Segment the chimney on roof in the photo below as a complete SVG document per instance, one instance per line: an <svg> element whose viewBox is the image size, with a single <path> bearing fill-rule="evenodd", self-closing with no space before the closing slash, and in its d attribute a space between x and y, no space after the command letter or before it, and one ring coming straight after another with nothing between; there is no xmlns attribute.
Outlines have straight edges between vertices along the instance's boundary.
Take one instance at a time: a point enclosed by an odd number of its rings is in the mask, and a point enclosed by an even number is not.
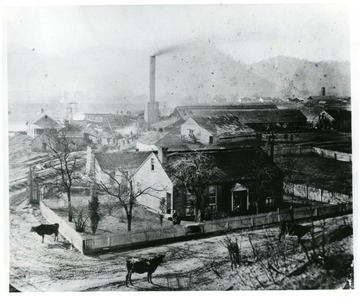
<svg viewBox="0 0 360 297"><path fill-rule="evenodd" d="M167 160L167 156L168 148L164 147L159 147L158 150L158 156L159 160L161 163L162 164L166 164Z"/></svg>
<svg viewBox="0 0 360 297"><path fill-rule="evenodd" d="M326 92L325 87L322 87L321 90L321 95L324 96L326 95Z"/></svg>

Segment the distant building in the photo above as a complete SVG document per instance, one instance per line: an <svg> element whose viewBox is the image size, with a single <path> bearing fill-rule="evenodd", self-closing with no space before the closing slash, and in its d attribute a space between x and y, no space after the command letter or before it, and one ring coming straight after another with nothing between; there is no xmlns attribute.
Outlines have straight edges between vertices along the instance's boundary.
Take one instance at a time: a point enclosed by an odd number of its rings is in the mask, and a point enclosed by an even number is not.
<svg viewBox="0 0 360 297"><path fill-rule="evenodd" d="M211 121L217 118L222 119L220 122L231 124L231 121L236 121L244 127L249 127L255 131L260 133L278 130L286 130L297 129L306 126L306 118L300 110L292 109L252 109L254 110L246 109L242 110L225 110L217 111L201 110L192 112L189 117L198 119L202 118L203 126L207 120L209 126L211 125Z"/></svg>
<svg viewBox="0 0 360 297"><path fill-rule="evenodd" d="M41 109L41 114L38 116L33 120L27 122L27 135L31 137L31 138L35 138L40 135L44 133L55 133L61 129L61 127L59 123L50 117L46 114L45 115L44 109Z"/></svg>
<svg viewBox="0 0 360 297"><path fill-rule="evenodd" d="M188 119L185 123L181 125L181 137L188 141L199 142L203 144L217 144L227 142L235 142L242 138L246 137L250 137L255 138L256 135L254 130L244 124L240 122L239 118L235 116L227 116L226 114L222 116L196 117L195 116Z"/></svg>
<svg viewBox="0 0 360 297"><path fill-rule="evenodd" d="M139 151L158 151L160 147L175 148L179 149L182 148L188 149L188 148L179 137L169 132L163 132L151 131L141 136L137 141L136 145L136 149Z"/></svg>
<svg viewBox="0 0 360 297"><path fill-rule="evenodd" d="M315 121L315 124L319 129L326 130L334 129L340 131L351 131L351 111L339 109L326 109L322 111L321 111L318 117Z"/></svg>
<svg viewBox="0 0 360 297"><path fill-rule="evenodd" d="M112 132L115 128L120 127L122 127L129 123L129 116L127 115L108 113L85 113L85 117L84 121L88 124L92 123L97 125L102 128L108 130Z"/></svg>
<svg viewBox="0 0 360 297"><path fill-rule="evenodd" d="M183 123L188 119L201 113L210 112L233 112L241 110L248 110L269 109L273 110L278 109L276 105L272 104L246 103L248 104L210 105L195 105L177 106L169 117L163 119L151 125L152 128L156 130L170 131L176 134L180 133L180 128Z"/></svg>
<svg viewBox="0 0 360 297"><path fill-rule="evenodd" d="M64 141L67 141L71 146L73 150L84 150L89 143L91 143L90 139L85 137L83 130L77 126L72 124L66 123L65 126L60 129L54 133L51 137L48 133L44 133L34 138L31 143L31 151L37 151L48 152L50 149L49 144L55 145L54 141L55 137L63 137Z"/></svg>

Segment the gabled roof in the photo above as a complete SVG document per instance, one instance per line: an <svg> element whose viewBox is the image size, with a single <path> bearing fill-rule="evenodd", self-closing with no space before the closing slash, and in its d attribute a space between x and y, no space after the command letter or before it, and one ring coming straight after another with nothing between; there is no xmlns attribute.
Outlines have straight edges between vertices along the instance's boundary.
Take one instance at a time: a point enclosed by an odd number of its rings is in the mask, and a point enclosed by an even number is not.
<svg viewBox="0 0 360 297"><path fill-rule="evenodd" d="M124 124L128 122L128 116L126 115L121 114L105 113L85 113L85 121L88 123L96 123L104 128L111 130L115 129L114 128L123 126ZM89 118L88 116L95 116L102 117L104 121L98 121L90 119Z"/></svg>
<svg viewBox="0 0 360 297"><path fill-rule="evenodd" d="M220 111L202 111L194 112L194 116L199 117L207 118L208 117L218 117L222 116L233 117L237 117L241 123L246 124L276 123L287 123L292 122L296 123L301 122L306 122L306 117L302 114L300 110L292 109L273 109L271 110L248 110L228 111L224 112Z"/></svg>
<svg viewBox="0 0 360 297"><path fill-rule="evenodd" d="M150 131L139 138L138 142L144 144L151 145L155 145L158 147L165 147L170 148L183 147L184 149L184 144L182 140L177 136L174 134L170 132L164 132Z"/></svg>
<svg viewBox="0 0 360 297"><path fill-rule="evenodd" d="M151 125L152 127L153 128L157 130L161 128L163 129L170 128L174 126L180 126L184 121L181 117L177 116L170 116L170 117L155 123Z"/></svg>
<svg viewBox="0 0 360 297"><path fill-rule="evenodd" d="M261 149L255 148L243 148L245 149L222 150L209 150L201 152L211 158L215 168L218 168L218 175L210 182L217 183L222 183L248 181L253 181L256 177L256 172L259 168L256 169L257 164L260 164L258 159L262 158L262 165L266 165L273 169L274 172L280 176L282 174L280 170ZM167 159L167 163L164 168L169 177L174 180L174 170L170 165L177 160L190 152L178 152L176 153L169 153Z"/></svg>
<svg viewBox="0 0 360 297"><path fill-rule="evenodd" d="M84 133L81 128L81 127L78 126L73 124L67 124L65 127L60 130L60 132L64 133L66 137L73 137L82 138Z"/></svg>
<svg viewBox="0 0 360 297"><path fill-rule="evenodd" d="M336 121L351 120L351 111L339 109L325 109L324 111L327 113Z"/></svg>
<svg viewBox="0 0 360 297"><path fill-rule="evenodd" d="M338 99L334 96L311 96L307 99L309 99L317 101L323 101L332 100L336 100Z"/></svg>
<svg viewBox="0 0 360 297"><path fill-rule="evenodd" d="M95 153L95 158L102 169L108 171L115 171L116 169L133 170L137 170L153 152L118 152L114 153Z"/></svg>
<svg viewBox="0 0 360 297"><path fill-rule="evenodd" d="M238 117L231 115L224 114L224 115L217 116L197 117L191 117L197 124L213 134L219 136L245 134L253 134L256 132L245 124L241 123Z"/></svg>
<svg viewBox="0 0 360 297"><path fill-rule="evenodd" d="M33 124L41 128L48 129L60 129L61 127L58 122L53 119L46 114L42 114L40 115L32 121L30 122Z"/></svg>
<svg viewBox="0 0 360 297"><path fill-rule="evenodd" d="M173 149L180 148L185 149L186 147L188 148L179 137L174 134L170 132L170 133L167 134L162 138L158 141L157 141L155 145L158 147L160 147L175 148Z"/></svg>
<svg viewBox="0 0 360 297"><path fill-rule="evenodd" d="M186 120L197 112L204 111L224 112L240 110L247 110L270 109L277 109L277 106L273 104L269 104L249 103L251 104L217 105L204 105L184 106L180 106L176 107L173 114L176 115L180 116L182 119Z"/></svg>
<svg viewBox="0 0 360 297"><path fill-rule="evenodd" d="M145 144L152 145L156 144L159 140L166 136L169 132L162 132L154 131L150 131L143 135L138 139L138 142Z"/></svg>

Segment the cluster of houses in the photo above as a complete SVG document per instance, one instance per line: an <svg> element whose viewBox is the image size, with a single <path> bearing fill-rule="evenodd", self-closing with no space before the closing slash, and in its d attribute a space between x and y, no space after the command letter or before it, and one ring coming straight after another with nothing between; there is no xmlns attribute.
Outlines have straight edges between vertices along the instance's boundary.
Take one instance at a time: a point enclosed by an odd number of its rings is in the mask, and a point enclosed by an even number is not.
<svg viewBox="0 0 360 297"><path fill-rule="evenodd" d="M194 216L194 198L174 176L173 165L178 159L193 153L202 154L210 157L219 174L210 181L205 194L208 202L207 209L210 213L226 213L249 214L255 211L269 211L277 208L282 202L283 175L271 158L262 149L262 136L271 133L294 133L309 130L309 118L315 128L326 129L351 130L351 112L343 109L323 109L315 116L309 116L298 109L281 109L272 103L242 103L234 105L209 105L179 106L168 116L148 125L147 129L141 131L139 123L128 115L118 114L87 113L83 120L74 120L71 116L61 123L51 118L43 111L33 121L29 121L27 134L32 138L32 150L47 151L45 136L60 131L68 138L75 142L81 150L87 150L86 169L87 174L95 176L97 180L110 185L113 179L121 180L124 172L130 173L137 190L152 188L153 192L147 192L138 197L137 201L153 212L161 212L161 202L165 201L165 212L170 215L176 211L181 218L190 219ZM263 186L262 200L258 200L259 172L265 168L258 168L260 159L273 174ZM102 150L102 146L108 146L111 150ZM135 129L127 129L127 136L124 132L129 126Z"/></svg>
<svg viewBox="0 0 360 297"><path fill-rule="evenodd" d="M57 133L61 133L65 138L74 143L79 150L86 149L86 146L92 144L120 149L122 147L129 146L136 136L137 126L134 120L128 115L108 113L85 113L85 117L80 120L73 119L71 115L64 120L56 120L50 116L42 108L40 112L34 119L27 121L27 135L31 137L31 149L34 151L48 151L47 142L48 144L48 137ZM122 130L125 126L133 128L124 133Z"/></svg>

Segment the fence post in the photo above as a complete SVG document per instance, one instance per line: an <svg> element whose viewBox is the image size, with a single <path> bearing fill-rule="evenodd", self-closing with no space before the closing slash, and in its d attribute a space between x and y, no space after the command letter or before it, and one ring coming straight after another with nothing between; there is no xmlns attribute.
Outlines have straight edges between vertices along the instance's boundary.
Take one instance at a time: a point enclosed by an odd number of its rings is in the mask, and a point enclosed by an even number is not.
<svg viewBox="0 0 360 297"><path fill-rule="evenodd" d="M281 219L280 221L280 210L281 209L277 208L277 213L278 221L280 224Z"/></svg>

